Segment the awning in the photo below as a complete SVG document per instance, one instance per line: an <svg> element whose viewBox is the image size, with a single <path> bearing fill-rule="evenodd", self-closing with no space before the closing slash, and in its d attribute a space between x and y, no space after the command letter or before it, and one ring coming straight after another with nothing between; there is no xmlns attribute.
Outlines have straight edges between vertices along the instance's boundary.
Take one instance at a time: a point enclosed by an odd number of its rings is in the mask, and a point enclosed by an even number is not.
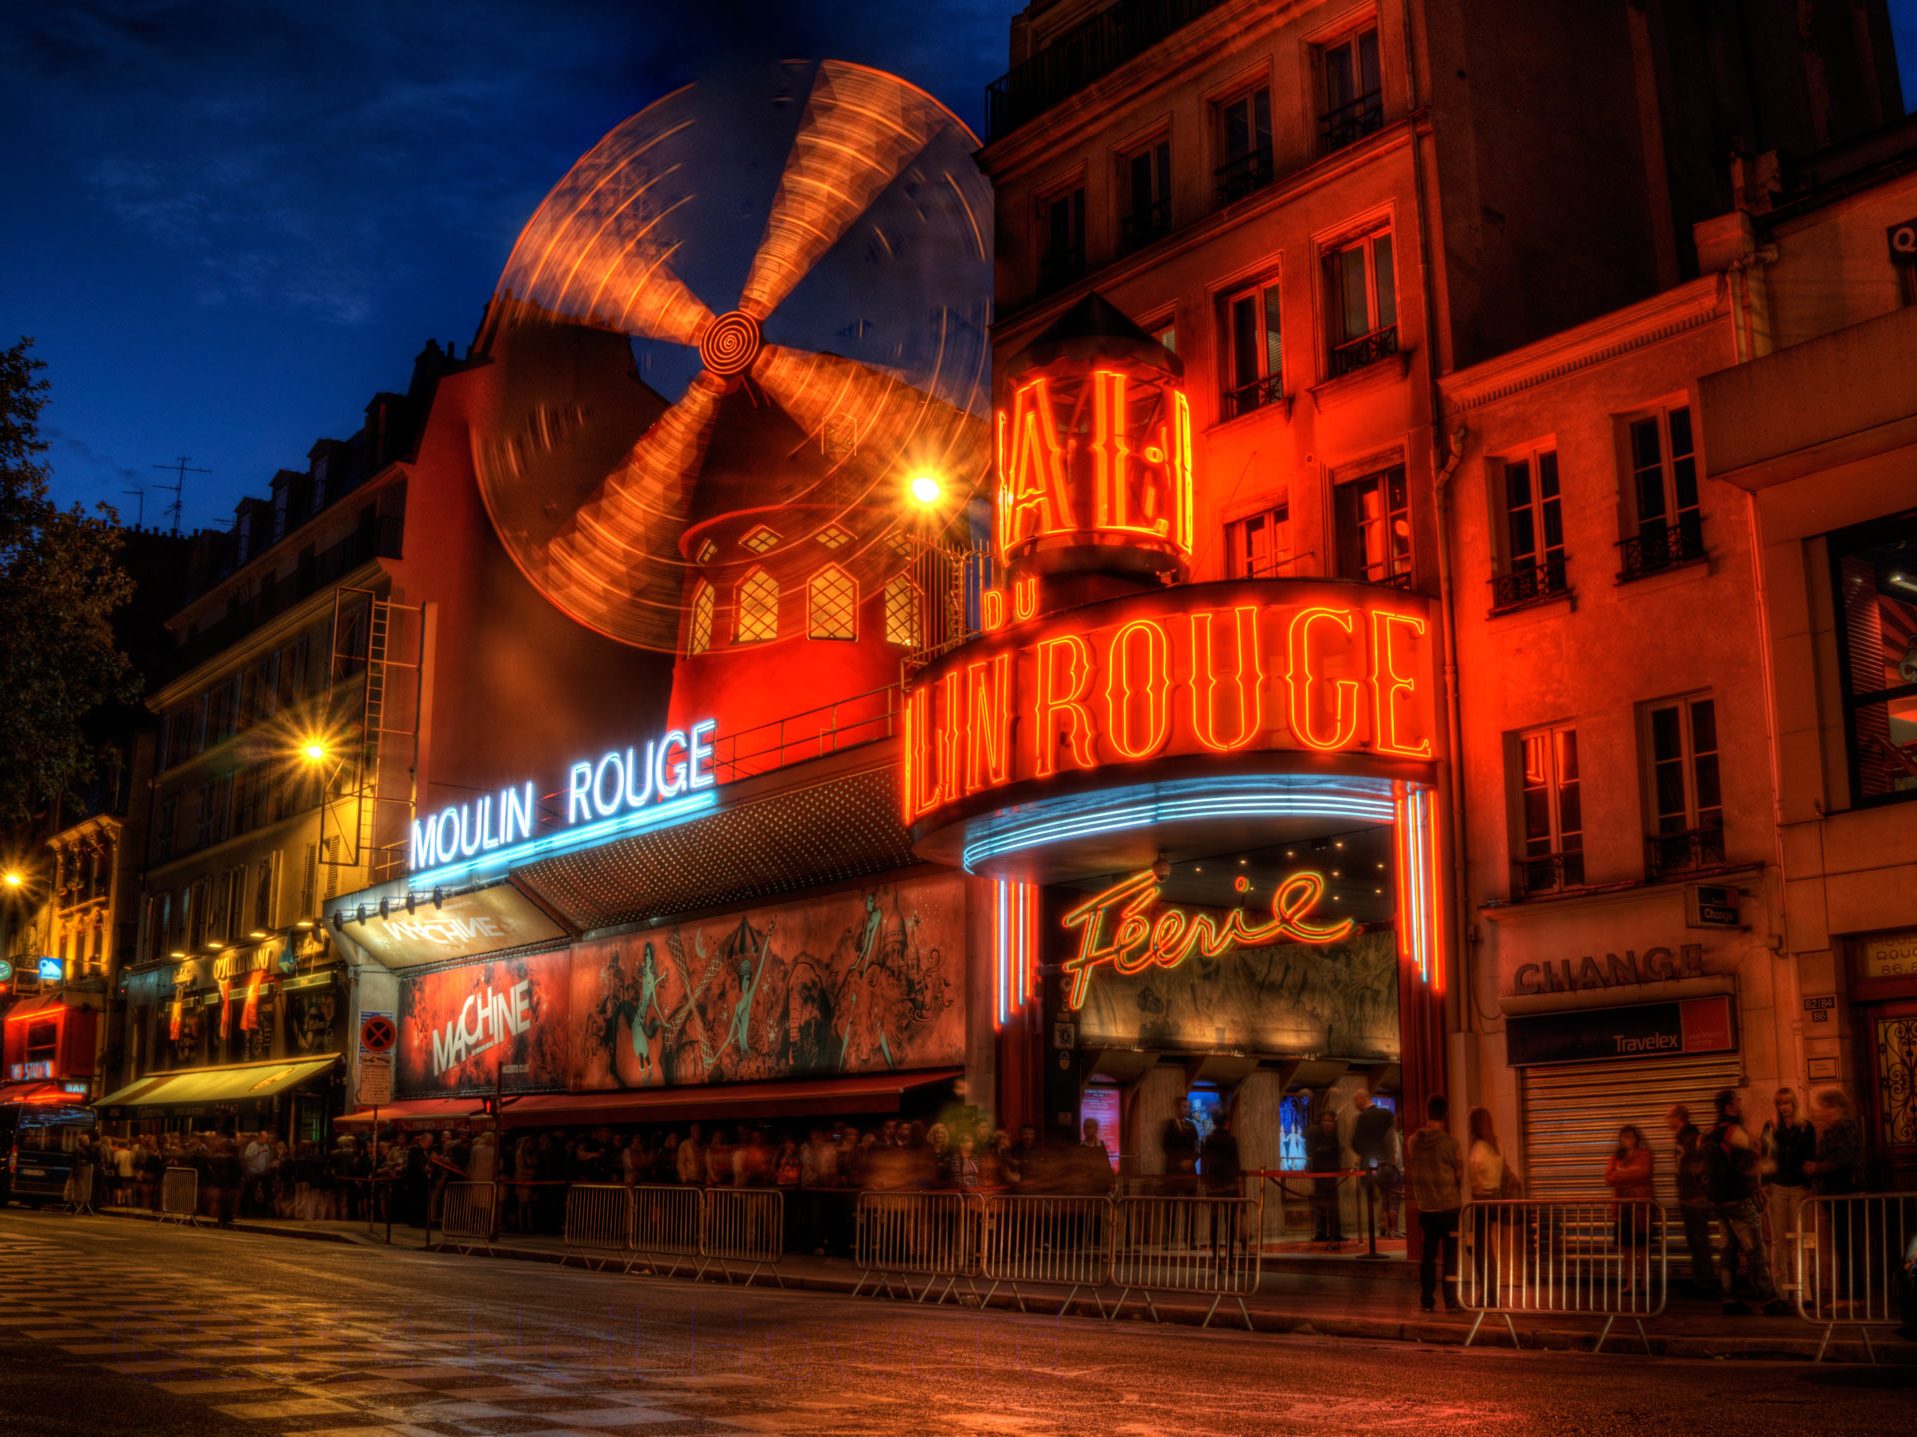
<svg viewBox="0 0 1917 1437"><path fill-rule="evenodd" d="M476 1097L408 1100L383 1106L376 1111L381 1128L431 1128L447 1122L461 1122L483 1115L482 1099ZM374 1121L375 1110L368 1109L335 1118L334 1127L364 1127L370 1129Z"/></svg>
<svg viewBox="0 0 1917 1437"><path fill-rule="evenodd" d="M210 1105L257 1101L270 1098L328 1072L339 1060L337 1053L320 1057L294 1060L276 1060L187 1070L143 1078L100 1100L95 1106L107 1116L160 1116L180 1110L197 1110Z"/></svg>
<svg viewBox="0 0 1917 1437"><path fill-rule="evenodd" d="M29 1081L0 1083L0 1104L54 1105L62 1103L82 1107L88 1105L84 1093L77 1094L66 1091L61 1081L31 1080Z"/></svg>
<svg viewBox="0 0 1917 1437"><path fill-rule="evenodd" d="M10 1023L52 1016L62 1011L66 1006L62 997L58 995L43 995L33 1001L18 1003L5 1014L5 1021Z"/></svg>
<svg viewBox="0 0 1917 1437"><path fill-rule="evenodd" d="M897 1112L904 1092L957 1078L964 1070L954 1068L919 1072L839 1076L833 1078L609 1092L529 1095L504 1101L501 1122L508 1127L696 1120L719 1118L757 1118Z"/></svg>

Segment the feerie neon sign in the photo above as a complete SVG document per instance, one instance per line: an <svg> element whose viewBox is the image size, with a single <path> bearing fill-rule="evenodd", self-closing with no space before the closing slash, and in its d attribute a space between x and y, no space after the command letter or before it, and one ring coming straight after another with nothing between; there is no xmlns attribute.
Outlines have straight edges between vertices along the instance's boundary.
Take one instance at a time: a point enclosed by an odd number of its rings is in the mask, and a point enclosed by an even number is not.
<svg viewBox="0 0 1917 1437"><path fill-rule="evenodd" d="M1243 911L1231 910L1221 919L1168 906L1154 909L1162 887L1149 869L1116 883L1062 915L1063 926L1078 933L1078 951L1061 966L1072 979L1066 1002L1073 1011L1082 1008L1094 970L1108 964L1118 976L1135 976L1152 967L1176 968L1196 951L1213 959L1233 950L1288 942L1319 945L1343 941L1356 929L1349 918L1323 925L1310 918L1325 890L1325 877L1312 870L1296 872L1279 881L1272 895L1269 920L1248 919ZM1241 876L1236 881L1238 892L1249 892L1249 881Z"/></svg>
<svg viewBox="0 0 1917 1437"><path fill-rule="evenodd" d="M578 828L636 815L715 785L712 736L717 722L708 719L683 730L674 729L645 744L609 751L596 760L581 760L570 764L564 789L564 813L560 828ZM415 872L474 859L533 840L537 800L533 781L443 809L411 825L410 869Z"/></svg>
<svg viewBox="0 0 1917 1437"><path fill-rule="evenodd" d="M1434 728L1429 633L1422 600L1413 595L1355 597L1351 585L1299 583L1282 585L1239 583L1182 586L1127 602L1086 609L1103 620L1074 628L1071 614L972 644L924 676L906 699L904 817L914 823L964 799L1012 784L1171 755L1288 749L1327 754L1356 750L1387 759L1431 760Z"/></svg>

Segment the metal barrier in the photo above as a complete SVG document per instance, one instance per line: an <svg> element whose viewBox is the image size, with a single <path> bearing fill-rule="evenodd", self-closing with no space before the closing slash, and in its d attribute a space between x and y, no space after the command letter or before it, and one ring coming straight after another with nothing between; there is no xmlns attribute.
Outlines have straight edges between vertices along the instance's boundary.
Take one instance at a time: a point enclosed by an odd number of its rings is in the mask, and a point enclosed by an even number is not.
<svg viewBox="0 0 1917 1437"><path fill-rule="evenodd" d="M1502 1316L1515 1346L1521 1346L1511 1314L1604 1317L1604 1325L1593 1351L1600 1351L1619 1316L1632 1320L1648 1353L1650 1349L1642 1320L1662 1314L1668 1298L1668 1213L1656 1202L1501 1200L1468 1202L1460 1213L1458 1295L1460 1306L1478 1314L1464 1345L1471 1345L1488 1314Z"/></svg>
<svg viewBox="0 0 1917 1437"><path fill-rule="evenodd" d="M497 1184L492 1182L451 1181L446 1184L442 1192L441 1217L442 1248L449 1247L462 1254L481 1249L492 1254L492 1241L497 1204Z"/></svg>
<svg viewBox="0 0 1917 1437"><path fill-rule="evenodd" d="M199 1175L196 1169L170 1166L164 1170L161 1187L160 1210L163 1219L190 1226L198 1226L198 1193Z"/></svg>
<svg viewBox="0 0 1917 1437"><path fill-rule="evenodd" d="M953 1192L867 1192L860 1192L856 1211L854 1257L861 1271L853 1296L863 1291L868 1278L892 1297L892 1278L896 1276L906 1296L922 1302L944 1278L935 1301L942 1303L962 1281L975 1297L984 1201L976 1194ZM926 1278L923 1286L915 1295L911 1287L914 1275Z"/></svg>
<svg viewBox="0 0 1917 1437"><path fill-rule="evenodd" d="M1237 1303L1248 1330L1254 1328L1243 1297L1255 1292L1262 1273L1258 1202L1241 1197L1122 1197L1116 1204L1110 1280L1122 1290L1109 1315L1116 1318L1132 1293L1137 1291L1154 1321L1160 1320L1152 1301L1152 1293L1211 1293L1214 1299L1202 1325L1208 1326L1221 1302L1229 1296Z"/></svg>
<svg viewBox="0 0 1917 1437"><path fill-rule="evenodd" d="M692 1266L695 1277L703 1271L701 1244L704 1229L705 1195L698 1187L660 1184L635 1186L631 1190L633 1206L630 1246L631 1266L643 1263L657 1273L663 1258L671 1262L662 1275L675 1276L682 1262Z"/></svg>
<svg viewBox="0 0 1917 1437"><path fill-rule="evenodd" d="M636 1257L631 1248L635 1205L630 1190L621 1185L571 1184L566 1193L563 1234L567 1261L578 1257L590 1268L601 1268L617 1260L625 1271L630 1271Z"/></svg>
<svg viewBox="0 0 1917 1437"><path fill-rule="evenodd" d="M700 1247L703 1266L715 1263L730 1283L732 1275L728 1262L752 1263L744 1284L749 1286L761 1270L768 1270L782 1289L784 1281L776 1269L784 1249L784 1194L776 1189L740 1189L714 1188L704 1194Z"/></svg>
<svg viewBox="0 0 1917 1437"><path fill-rule="evenodd" d="M1088 1289L1101 1317L1106 1313L1095 1290L1110 1280L1114 1229L1112 1200L1101 1196L993 1196L984 1203L981 1261L982 1276L990 1283L982 1302L987 1302L1002 1283L1009 1287L1022 1312L1025 1308L1020 1282L1058 1284L1069 1288L1058 1313L1066 1313L1081 1289Z"/></svg>
<svg viewBox="0 0 1917 1437"><path fill-rule="evenodd" d="M1869 1328L1900 1325L1899 1273L1907 1262L1917 1261L1917 1193L1822 1196L1807 1199L1799 1209L1798 1279L1797 1306L1804 1320L1825 1326L1816 1359L1821 1362L1837 1326L1856 1326L1870 1361L1876 1361Z"/></svg>
<svg viewBox="0 0 1917 1437"><path fill-rule="evenodd" d="M64 1210L76 1214L96 1214L93 1204L93 1192L96 1167L90 1163L80 1163L73 1167L63 1190Z"/></svg>

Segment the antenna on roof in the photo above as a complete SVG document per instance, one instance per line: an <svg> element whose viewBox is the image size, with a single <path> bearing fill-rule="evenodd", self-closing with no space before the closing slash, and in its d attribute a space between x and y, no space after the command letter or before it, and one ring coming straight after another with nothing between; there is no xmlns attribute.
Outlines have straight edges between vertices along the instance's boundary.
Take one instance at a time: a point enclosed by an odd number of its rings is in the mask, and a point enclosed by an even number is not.
<svg viewBox="0 0 1917 1437"><path fill-rule="evenodd" d="M136 523L136 529L144 529L144 507L145 487L130 487L123 490L125 494L136 496L138 504Z"/></svg>
<svg viewBox="0 0 1917 1437"><path fill-rule="evenodd" d="M171 516L171 533L179 534L183 503L184 474L188 472L207 474L214 472L210 469L190 466L190 456L179 456L176 462L168 464L154 464L153 468L174 472L176 476L174 483L170 485L162 483L158 486L172 493L173 499L165 512Z"/></svg>

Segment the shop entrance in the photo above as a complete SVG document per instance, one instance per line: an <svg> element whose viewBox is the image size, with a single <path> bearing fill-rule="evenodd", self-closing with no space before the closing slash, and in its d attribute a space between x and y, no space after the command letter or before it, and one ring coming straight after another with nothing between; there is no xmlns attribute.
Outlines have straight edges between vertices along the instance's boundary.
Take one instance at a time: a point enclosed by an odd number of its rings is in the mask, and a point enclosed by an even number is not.
<svg viewBox="0 0 1917 1437"><path fill-rule="evenodd" d="M1917 1000L1861 1007L1857 1011L1869 1062L1862 1116L1870 1126L1870 1148L1880 1163L1886 1185L1897 1190L1917 1190Z"/></svg>

